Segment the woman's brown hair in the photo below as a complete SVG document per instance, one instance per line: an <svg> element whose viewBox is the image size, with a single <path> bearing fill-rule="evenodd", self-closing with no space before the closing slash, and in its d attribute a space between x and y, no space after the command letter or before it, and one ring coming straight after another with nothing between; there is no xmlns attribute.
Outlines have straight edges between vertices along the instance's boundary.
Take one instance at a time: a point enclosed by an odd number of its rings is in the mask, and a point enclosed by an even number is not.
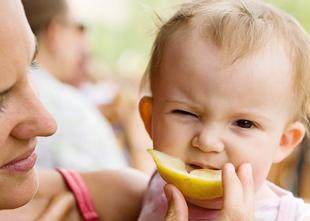
<svg viewBox="0 0 310 221"><path fill-rule="evenodd" d="M60 18L65 17L68 10L67 2L64 0L22 0L27 18L32 30L37 37L42 31L46 29L53 19L60 17Z"/></svg>

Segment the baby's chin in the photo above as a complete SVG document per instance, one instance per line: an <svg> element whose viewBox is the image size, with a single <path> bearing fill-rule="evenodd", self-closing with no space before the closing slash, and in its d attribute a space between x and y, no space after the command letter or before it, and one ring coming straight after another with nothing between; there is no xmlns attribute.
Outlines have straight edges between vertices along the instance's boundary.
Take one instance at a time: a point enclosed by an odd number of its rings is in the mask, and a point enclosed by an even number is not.
<svg viewBox="0 0 310 221"><path fill-rule="evenodd" d="M220 215L222 206L223 206L223 198L218 198L216 199L203 201L195 200L187 200L188 204L189 212L189 220L193 221L204 220L216 220L219 215Z"/></svg>
<svg viewBox="0 0 310 221"><path fill-rule="evenodd" d="M219 210L223 208L223 198L221 197L219 198L217 198L209 200L198 200L186 199L186 200L189 204L189 208L192 205L200 207L206 209L212 209Z"/></svg>

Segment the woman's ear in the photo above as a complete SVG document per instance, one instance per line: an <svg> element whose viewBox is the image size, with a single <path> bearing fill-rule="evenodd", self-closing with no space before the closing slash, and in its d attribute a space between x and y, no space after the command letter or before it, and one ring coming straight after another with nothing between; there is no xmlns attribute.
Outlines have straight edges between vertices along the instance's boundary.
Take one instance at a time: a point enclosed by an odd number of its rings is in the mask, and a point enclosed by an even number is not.
<svg viewBox="0 0 310 221"><path fill-rule="evenodd" d="M143 121L145 128L146 129L148 133L152 140L152 108L153 98L148 96L143 96L145 97L142 97L139 103L139 109L140 115Z"/></svg>
<svg viewBox="0 0 310 221"><path fill-rule="evenodd" d="M58 44L55 42L59 40L57 38L61 30L61 26L56 18L55 18L50 21L50 22L46 27L44 31L39 35L41 35L40 37L44 42L45 47L50 51L53 52L55 49L55 44Z"/></svg>
<svg viewBox="0 0 310 221"><path fill-rule="evenodd" d="M276 163L280 162L290 155L294 150L301 142L303 139L305 135L305 129L304 125L301 122L297 121L295 122L290 124L286 129L282 135L280 142L279 147L274 158L274 163Z"/></svg>

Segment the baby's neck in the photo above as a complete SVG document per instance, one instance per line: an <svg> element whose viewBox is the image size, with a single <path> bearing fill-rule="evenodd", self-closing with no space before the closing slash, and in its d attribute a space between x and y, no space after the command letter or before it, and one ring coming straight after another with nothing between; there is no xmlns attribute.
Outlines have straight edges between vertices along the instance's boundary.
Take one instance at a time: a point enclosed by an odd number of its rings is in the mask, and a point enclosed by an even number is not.
<svg viewBox="0 0 310 221"><path fill-rule="evenodd" d="M268 181L265 181L256 193L255 196L255 201L258 201L274 199L279 199L279 196L273 191L271 189L268 185Z"/></svg>

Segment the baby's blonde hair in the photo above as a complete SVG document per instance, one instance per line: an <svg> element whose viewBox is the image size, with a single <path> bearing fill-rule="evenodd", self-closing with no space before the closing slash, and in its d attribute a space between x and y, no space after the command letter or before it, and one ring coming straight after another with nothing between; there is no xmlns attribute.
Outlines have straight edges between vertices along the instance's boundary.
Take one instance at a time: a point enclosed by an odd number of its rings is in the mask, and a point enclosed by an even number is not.
<svg viewBox="0 0 310 221"><path fill-rule="evenodd" d="M308 127L308 115L310 111L310 42L308 34L294 18L286 13L260 0L196 0L183 4L177 12L167 21L160 28L154 43L150 60L142 82L144 86L148 83L151 93L153 90L154 80L159 68L166 44L172 38L170 36L184 33L179 31L185 28L198 28L203 37L209 40L221 49L224 53L226 60L233 62L257 51L275 39L282 43L289 55L294 76L294 88L293 88L296 118L304 122L306 127Z"/></svg>

